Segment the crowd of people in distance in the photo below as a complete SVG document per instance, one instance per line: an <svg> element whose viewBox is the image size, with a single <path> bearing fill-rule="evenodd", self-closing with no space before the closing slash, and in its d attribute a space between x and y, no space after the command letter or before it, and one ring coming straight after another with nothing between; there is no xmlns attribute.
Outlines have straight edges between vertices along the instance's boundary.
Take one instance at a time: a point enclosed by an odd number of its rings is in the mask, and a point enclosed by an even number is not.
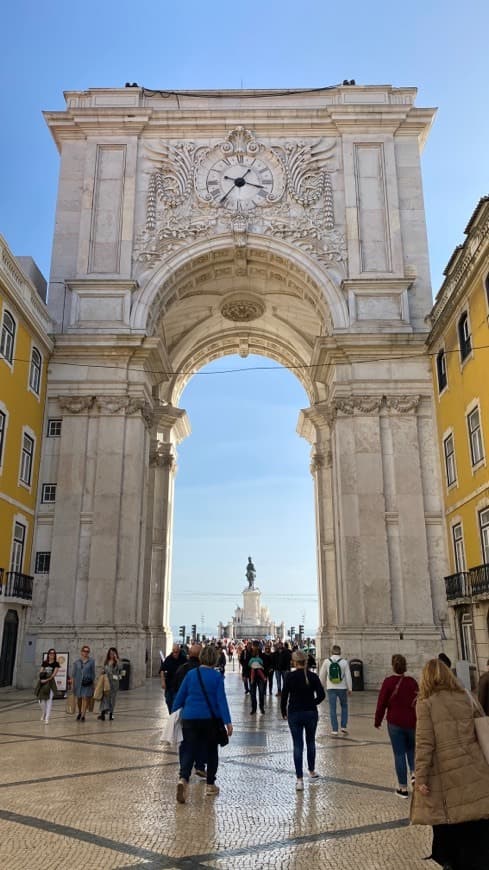
<svg viewBox="0 0 489 870"><path fill-rule="evenodd" d="M397 784L394 795L405 800L411 795L410 822L433 827L431 859L445 870L489 870L489 728L486 748L479 734L482 717L489 716L489 663L479 682L477 696L463 687L452 670L449 658L443 653L425 663L418 680L408 673L407 659L400 652L392 655L392 672L383 681L378 694L373 725L380 730L385 718L393 755ZM161 660L160 679L169 713L180 718L179 774L176 792L177 803L186 804L192 772L206 781L205 796L217 796L218 746L225 746L234 731L225 689L226 665L239 663L244 696L250 700L250 716L266 715L266 695L278 697L279 713L287 721L291 736L297 793L304 791L304 745L306 751L307 779L312 782L321 778L316 769L316 735L319 707L327 697L331 738L348 738L349 695L353 692L350 665L336 644L316 674L316 652L311 642L300 645L280 640L248 640L237 643L224 641L192 642L189 647L175 643L170 654ZM78 711L77 720L83 723L97 693L100 700L99 720L112 719L123 669L115 646L108 650L102 667L98 669L86 643L72 667L70 685ZM43 723L49 723L59 667L56 649L50 648L42 664L35 691L41 706Z"/></svg>

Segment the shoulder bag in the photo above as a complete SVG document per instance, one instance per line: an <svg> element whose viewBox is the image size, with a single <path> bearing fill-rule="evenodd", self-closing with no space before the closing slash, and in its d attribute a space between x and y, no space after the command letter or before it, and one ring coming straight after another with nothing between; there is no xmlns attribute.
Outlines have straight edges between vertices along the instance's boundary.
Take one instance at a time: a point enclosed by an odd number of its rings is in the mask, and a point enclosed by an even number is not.
<svg viewBox="0 0 489 870"><path fill-rule="evenodd" d="M200 668L197 668L197 676L209 710L212 720L213 720L217 742L221 747L228 745L229 741L229 737L224 723L221 717L216 716L210 703L208 695L200 672Z"/></svg>

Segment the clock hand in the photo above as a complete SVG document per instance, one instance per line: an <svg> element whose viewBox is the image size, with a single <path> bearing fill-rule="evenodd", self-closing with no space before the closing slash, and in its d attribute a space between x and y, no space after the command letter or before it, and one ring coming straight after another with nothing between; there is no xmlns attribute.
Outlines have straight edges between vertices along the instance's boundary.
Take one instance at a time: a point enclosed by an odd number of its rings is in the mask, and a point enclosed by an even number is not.
<svg viewBox="0 0 489 870"><path fill-rule="evenodd" d="M260 184L256 184L248 181L244 182L248 185L253 186L257 188L265 189L265 186Z"/></svg>
<svg viewBox="0 0 489 870"><path fill-rule="evenodd" d="M230 193L233 189L234 187L234 183L219 201L220 203L224 202Z"/></svg>

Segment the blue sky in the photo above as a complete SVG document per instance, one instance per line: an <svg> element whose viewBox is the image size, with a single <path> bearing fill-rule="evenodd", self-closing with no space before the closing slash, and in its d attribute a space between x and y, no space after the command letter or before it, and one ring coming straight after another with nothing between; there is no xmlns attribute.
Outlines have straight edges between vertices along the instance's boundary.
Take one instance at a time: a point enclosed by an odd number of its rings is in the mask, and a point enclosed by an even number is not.
<svg viewBox="0 0 489 870"><path fill-rule="evenodd" d="M124 85L127 80L157 88L319 87L352 78L361 83L419 87L418 104L440 108L422 160L434 292L438 289L445 266L480 196L489 193L487 147L489 136L487 53L488 1L418 0L405 5L379 0L334 5L323 0L254 0L236 5L216 0L175 4L161 0L101 0L74 4L53 0L46 4L21 0L2 9L2 134L0 138L0 230L16 254L31 254L47 276L49 269L59 159L40 111L64 108L63 90ZM302 589L314 593L314 568L311 485L307 464L308 446L294 435L296 412L307 401L292 374L268 373L194 377L181 399L191 416L194 434L180 450L174 571L175 583L195 591L195 581L213 588L216 596L205 615L209 623L230 613L230 599L218 598L233 582L238 590L249 549L256 558L264 589L279 576L292 595L302 566ZM202 527L202 561L193 534L200 518L192 509L192 490L206 506L206 525ZM297 622L297 600L283 601L282 612L287 621ZM175 599L174 624L186 621L183 598ZM241 422L244 408L260 420L253 432ZM291 542L287 529L300 516L300 530ZM307 604L308 622L315 624L314 605ZM213 550L215 546L211 576L206 563ZM211 402L214 414L205 412Z"/></svg>

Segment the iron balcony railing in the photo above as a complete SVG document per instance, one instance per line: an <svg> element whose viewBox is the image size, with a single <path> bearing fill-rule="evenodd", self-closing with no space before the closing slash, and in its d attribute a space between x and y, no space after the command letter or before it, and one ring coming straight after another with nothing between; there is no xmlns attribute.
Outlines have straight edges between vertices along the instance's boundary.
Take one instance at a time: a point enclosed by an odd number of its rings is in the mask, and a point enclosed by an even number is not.
<svg viewBox="0 0 489 870"><path fill-rule="evenodd" d="M473 596L476 596L489 593L489 564L483 564L473 568L469 571L471 588Z"/></svg>
<svg viewBox="0 0 489 870"><path fill-rule="evenodd" d="M445 577L445 583L447 599L450 601L455 599L468 598L470 597L469 579L469 572L463 571Z"/></svg>
<svg viewBox="0 0 489 870"><path fill-rule="evenodd" d="M32 600L33 586L33 577L14 571L6 571L0 568L0 596L12 598L19 598L25 600Z"/></svg>
<svg viewBox="0 0 489 870"><path fill-rule="evenodd" d="M476 596L485 595L489 595L489 564L486 563L462 572L455 573L444 578L447 598L448 601L459 599L470 599Z"/></svg>

